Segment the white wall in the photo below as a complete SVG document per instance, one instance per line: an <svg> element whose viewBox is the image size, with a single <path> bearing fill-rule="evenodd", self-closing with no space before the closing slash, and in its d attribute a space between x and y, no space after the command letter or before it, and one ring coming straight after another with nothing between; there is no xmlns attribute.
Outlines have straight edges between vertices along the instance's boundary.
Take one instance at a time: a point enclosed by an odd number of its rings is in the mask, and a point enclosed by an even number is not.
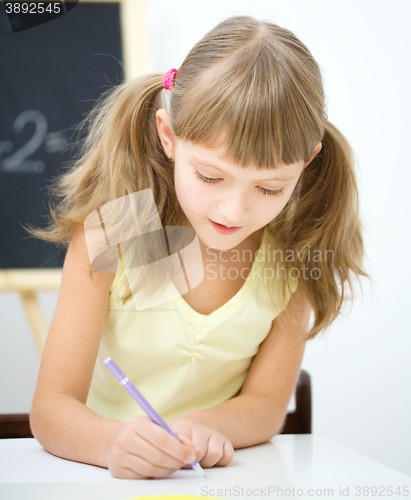
<svg viewBox="0 0 411 500"><path fill-rule="evenodd" d="M411 179L409 149L411 105L408 92L411 87L410 53L411 39L409 24L411 17L411 3L407 1L347 0L340 2L327 0L235 1L149 0L147 16L153 39L155 71L165 71L172 67L178 68L190 48L211 28L228 16L244 14L271 21L292 30L308 46L323 70L328 98L329 119L345 133L356 151L365 244L368 259L364 264L375 281L374 292L364 280L364 300L359 296L351 314L336 320L326 338L308 342L303 367L310 373L313 387L313 431L403 473L411 475L411 433L408 426L411 409L409 354L411 350L411 314L409 284L411 276L407 258L411 241L409 220L410 206L409 183ZM18 296L1 294L0 298L1 338L0 365L0 413L29 411L39 364L39 359ZM50 320L56 303L56 294L42 294L42 299Z"/></svg>

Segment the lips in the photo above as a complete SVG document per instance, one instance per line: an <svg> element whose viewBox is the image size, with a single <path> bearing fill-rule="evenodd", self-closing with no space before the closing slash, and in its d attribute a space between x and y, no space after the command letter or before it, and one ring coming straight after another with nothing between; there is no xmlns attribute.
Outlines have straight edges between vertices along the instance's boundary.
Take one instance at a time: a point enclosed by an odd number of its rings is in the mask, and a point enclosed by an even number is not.
<svg viewBox="0 0 411 500"><path fill-rule="evenodd" d="M225 227L229 229L235 228L239 228L243 226L229 226L219 223L215 221L211 221L221 226Z"/></svg>
<svg viewBox="0 0 411 500"><path fill-rule="evenodd" d="M231 229L232 228L236 228L241 226L227 226L223 224L216 222L218 224L224 227ZM215 222L214 220L213 222Z"/></svg>
<svg viewBox="0 0 411 500"><path fill-rule="evenodd" d="M242 227L243 226L228 227L223 225L219 223L217 223L209 219L210 223L213 227L219 234L228 235L234 234L235 232L239 231Z"/></svg>

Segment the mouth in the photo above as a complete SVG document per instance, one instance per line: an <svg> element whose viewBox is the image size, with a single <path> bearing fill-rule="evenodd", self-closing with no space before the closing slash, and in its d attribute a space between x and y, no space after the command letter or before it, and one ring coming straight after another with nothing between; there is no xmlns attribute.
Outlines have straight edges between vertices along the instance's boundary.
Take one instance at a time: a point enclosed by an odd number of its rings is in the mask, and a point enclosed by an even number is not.
<svg viewBox="0 0 411 500"><path fill-rule="evenodd" d="M242 228L244 226L233 226L229 227L216 222L209 219L210 222L214 229L220 234L228 235L233 234Z"/></svg>

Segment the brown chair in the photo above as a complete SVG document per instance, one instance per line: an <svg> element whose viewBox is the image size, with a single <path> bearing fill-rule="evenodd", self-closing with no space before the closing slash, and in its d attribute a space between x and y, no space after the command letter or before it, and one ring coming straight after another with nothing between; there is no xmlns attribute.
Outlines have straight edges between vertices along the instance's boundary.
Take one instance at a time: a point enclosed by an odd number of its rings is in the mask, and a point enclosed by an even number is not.
<svg viewBox="0 0 411 500"><path fill-rule="evenodd" d="M309 374L305 370L301 370L299 378L296 387L296 407L295 411L287 413L280 434L311 434L311 422L312 418L311 403L311 383Z"/></svg>
<svg viewBox="0 0 411 500"><path fill-rule="evenodd" d="M29 414L14 414L6 415L2 414L4 415L0 415L0 439L9 438L29 438L33 437L30 429L29 422Z"/></svg>
<svg viewBox="0 0 411 500"><path fill-rule="evenodd" d="M301 370L300 376L297 383L296 390L296 410L287 414L280 434L296 434L311 433L311 390L310 377L305 370ZM28 438L33 437L29 425L29 414L16 414L12 415L0 415L0 439L9 438Z"/></svg>

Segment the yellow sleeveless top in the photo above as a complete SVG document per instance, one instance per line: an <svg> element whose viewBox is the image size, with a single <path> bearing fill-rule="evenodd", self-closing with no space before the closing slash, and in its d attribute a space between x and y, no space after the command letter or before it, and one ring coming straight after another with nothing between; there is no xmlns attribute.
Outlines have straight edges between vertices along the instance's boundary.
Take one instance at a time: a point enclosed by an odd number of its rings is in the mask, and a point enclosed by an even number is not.
<svg viewBox="0 0 411 500"><path fill-rule="evenodd" d="M109 356L113 359L151 405L166 421L193 410L212 408L237 395L241 389L253 359L270 330L274 319L286 306L291 294L297 289L298 279L289 278L290 290L285 304L273 304L268 292L267 277L275 280L284 279L283 274L267 273L268 266L278 266L273 257L273 245L269 243L269 236L266 230L250 271L241 289L224 305L208 315L197 313L181 296L167 302L138 312L135 307L127 309L116 300L126 291L125 273L118 273L111 286L107 315L87 402L87 406L100 416L127 422L134 416L146 414L119 383L102 362Z"/></svg>

